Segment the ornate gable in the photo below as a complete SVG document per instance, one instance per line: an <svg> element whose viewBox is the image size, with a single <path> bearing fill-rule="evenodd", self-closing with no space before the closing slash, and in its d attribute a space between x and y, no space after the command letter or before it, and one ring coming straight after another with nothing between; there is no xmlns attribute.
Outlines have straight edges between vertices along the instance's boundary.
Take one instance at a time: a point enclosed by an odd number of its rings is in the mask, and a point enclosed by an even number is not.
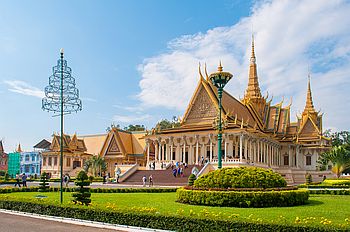
<svg viewBox="0 0 350 232"><path fill-rule="evenodd" d="M114 155L118 155L123 154L121 155L126 155L126 151L123 144L122 140L118 132L118 129L114 128L112 128L110 132L109 132L103 145L101 151L100 155L103 156Z"/></svg>
<svg viewBox="0 0 350 232"><path fill-rule="evenodd" d="M319 134L319 130L318 128L312 120L311 118L307 118L307 120L300 129L299 131L299 135L300 137L313 136L318 136Z"/></svg>
<svg viewBox="0 0 350 232"><path fill-rule="evenodd" d="M58 141L59 137L55 135L54 135L50 148L50 150L55 151L60 151L60 142Z"/></svg>
<svg viewBox="0 0 350 232"><path fill-rule="evenodd" d="M72 150L76 150L78 147L78 143L76 134L74 134L69 144L69 148Z"/></svg>
<svg viewBox="0 0 350 232"><path fill-rule="evenodd" d="M201 78L199 82L195 92L188 107L183 119L183 124L195 124L199 123L204 124L211 124L216 116L217 116L217 108L215 104L204 85L204 80Z"/></svg>
<svg viewBox="0 0 350 232"><path fill-rule="evenodd" d="M119 146L118 145L116 139L112 139L107 150L107 153L116 153L120 152Z"/></svg>

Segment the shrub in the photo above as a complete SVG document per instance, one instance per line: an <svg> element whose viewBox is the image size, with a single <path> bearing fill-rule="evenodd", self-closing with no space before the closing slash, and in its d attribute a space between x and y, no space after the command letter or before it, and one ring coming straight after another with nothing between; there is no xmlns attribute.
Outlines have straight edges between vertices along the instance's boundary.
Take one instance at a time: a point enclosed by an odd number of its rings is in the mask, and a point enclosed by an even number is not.
<svg viewBox="0 0 350 232"><path fill-rule="evenodd" d="M339 185L340 186L346 186L350 187L350 179L326 179L320 184L324 185L333 186L333 185L335 186Z"/></svg>
<svg viewBox="0 0 350 232"><path fill-rule="evenodd" d="M183 203L198 205L220 206L243 207L280 207L300 205L305 204L308 199L309 195L308 190L296 190L274 191L217 191L195 190L187 190L183 188L179 188L176 193L176 201Z"/></svg>
<svg viewBox="0 0 350 232"><path fill-rule="evenodd" d="M200 177L194 182L194 187L211 188L264 188L285 187L287 184L284 178L279 174L274 172L270 169L266 169L255 167L241 167L237 168L225 168L214 171Z"/></svg>
<svg viewBox="0 0 350 232"><path fill-rule="evenodd" d="M39 187L38 191L41 192L47 192L49 188L48 177L46 173L44 172L43 172L40 179Z"/></svg>
<svg viewBox="0 0 350 232"><path fill-rule="evenodd" d="M89 205L91 202L90 196L91 197L90 189L89 187L91 182L87 179L89 179L85 171L81 170L83 171L80 171L76 179L75 184L80 187L78 188L76 188L76 192L72 194L74 203L81 203L87 205Z"/></svg>
<svg viewBox="0 0 350 232"><path fill-rule="evenodd" d="M196 175L195 174L191 174L188 179L188 186L193 186L194 182L196 179Z"/></svg>

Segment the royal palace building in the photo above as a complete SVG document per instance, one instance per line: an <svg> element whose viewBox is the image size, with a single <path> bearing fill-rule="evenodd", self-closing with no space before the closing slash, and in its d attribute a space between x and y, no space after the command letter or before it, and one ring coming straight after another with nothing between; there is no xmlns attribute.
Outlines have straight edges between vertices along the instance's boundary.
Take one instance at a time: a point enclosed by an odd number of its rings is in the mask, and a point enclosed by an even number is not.
<svg viewBox="0 0 350 232"><path fill-rule="evenodd" d="M314 109L309 77L306 92L306 102L302 114L298 117L296 122L291 122L290 115L291 104L283 107L283 102L273 105L271 100L262 96L259 84L256 60L253 41L249 68L248 83L243 99L238 100L227 92L223 91L222 102L223 143L221 148L223 156L223 166L234 166L247 165L271 168L279 172L291 182L295 182L297 178L303 178L306 172L312 173L316 179L325 174L317 171L317 160L320 154L328 150L331 145L330 140L322 135L322 115ZM217 88L212 84L206 71L204 78L199 67L199 81L181 122L180 127L163 130L154 130L145 137L146 145L147 162L165 162L178 161L192 164L209 163L215 170L218 161L217 132L215 128L219 107L219 102Z"/></svg>
<svg viewBox="0 0 350 232"><path fill-rule="evenodd" d="M107 173L110 177L114 177L116 165L131 164L136 164L145 165L144 136L146 132L128 132L112 127L107 134L77 136L75 133L73 136L67 135L63 135L63 174L68 174L71 176L75 176L83 168L84 162L94 156L100 156L104 158L107 164ZM49 173L50 176L55 177L60 177L60 135L53 135L52 141L49 146L45 145L47 148L42 151L42 172Z"/></svg>

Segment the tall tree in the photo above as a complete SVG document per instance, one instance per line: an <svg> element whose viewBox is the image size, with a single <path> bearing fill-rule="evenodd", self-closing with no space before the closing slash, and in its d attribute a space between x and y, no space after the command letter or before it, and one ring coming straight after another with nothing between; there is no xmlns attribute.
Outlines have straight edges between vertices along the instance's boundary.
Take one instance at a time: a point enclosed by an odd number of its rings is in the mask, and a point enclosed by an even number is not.
<svg viewBox="0 0 350 232"><path fill-rule="evenodd" d="M321 170L325 170L328 164L332 163L332 171L337 175L338 179L342 173L350 170L350 132L346 131L336 132L332 133L330 129L323 134L332 139L332 148L331 150L320 155L318 162L320 166Z"/></svg>
<svg viewBox="0 0 350 232"><path fill-rule="evenodd" d="M97 176L98 173L100 175L107 170L107 165L104 159L100 156L94 156L89 159L85 161L84 165L84 169L86 172L90 172L93 176Z"/></svg>

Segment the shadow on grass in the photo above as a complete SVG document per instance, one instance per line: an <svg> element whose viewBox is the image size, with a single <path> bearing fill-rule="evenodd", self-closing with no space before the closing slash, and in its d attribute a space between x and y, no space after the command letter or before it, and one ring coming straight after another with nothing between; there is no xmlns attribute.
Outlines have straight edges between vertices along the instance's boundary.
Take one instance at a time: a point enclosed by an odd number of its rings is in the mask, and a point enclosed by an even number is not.
<svg viewBox="0 0 350 232"><path fill-rule="evenodd" d="M324 202L316 200L308 200L305 205L301 205L305 207L320 205L324 204Z"/></svg>

